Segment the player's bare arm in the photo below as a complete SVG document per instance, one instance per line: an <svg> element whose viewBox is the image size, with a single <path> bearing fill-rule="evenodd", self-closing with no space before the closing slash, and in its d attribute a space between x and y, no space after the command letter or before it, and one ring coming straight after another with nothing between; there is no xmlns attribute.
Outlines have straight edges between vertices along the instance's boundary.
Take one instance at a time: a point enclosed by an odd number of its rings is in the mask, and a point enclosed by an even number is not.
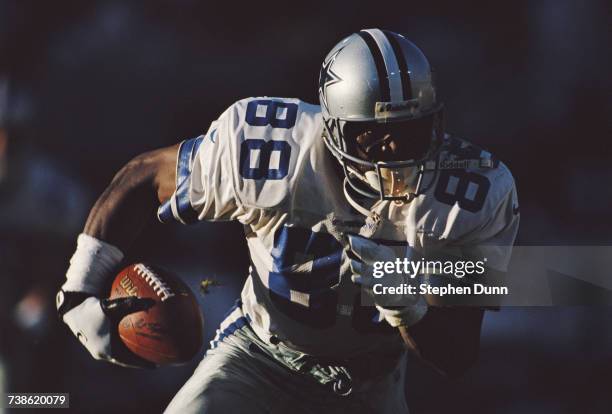
<svg viewBox="0 0 612 414"><path fill-rule="evenodd" d="M139 155L130 161L116 174L111 183L96 202L90 213L83 232L77 240L77 249L72 258L67 274L67 279L56 297L59 315L94 358L101 359L120 365L134 367L152 367L156 365L131 352L118 338L118 324L126 315L153 307L157 303L151 298L130 296L115 298L107 298L106 283L124 257L122 251L130 245L153 215L158 204L168 198L174 189L177 145Z"/></svg>
<svg viewBox="0 0 612 414"><path fill-rule="evenodd" d="M168 147L144 153L135 157L124 166L115 176L110 184L99 198L93 207L85 224L84 233L114 245L123 250L128 248L140 232L142 228L154 215L155 210L159 204L167 200L175 190L176 170L176 156L179 145L174 145Z"/></svg>

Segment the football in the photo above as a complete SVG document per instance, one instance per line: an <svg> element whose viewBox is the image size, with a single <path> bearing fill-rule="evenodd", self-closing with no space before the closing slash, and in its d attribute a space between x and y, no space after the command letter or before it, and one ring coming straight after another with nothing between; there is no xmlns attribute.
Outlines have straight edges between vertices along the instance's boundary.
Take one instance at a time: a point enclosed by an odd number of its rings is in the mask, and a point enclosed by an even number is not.
<svg viewBox="0 0 612 414"><path fill-rule="evenodd" d="M180 278L165 270L149 264L135 263L125 268L116 276L111 288L110 299L132 296L154 299L157 303L146 311L135 312L124 317L120 322L118 328L120 338L127 347L138 356L157 365L181 364L189 361L196 355L203 345L203 319L196 298L189 288Z"/></svg>

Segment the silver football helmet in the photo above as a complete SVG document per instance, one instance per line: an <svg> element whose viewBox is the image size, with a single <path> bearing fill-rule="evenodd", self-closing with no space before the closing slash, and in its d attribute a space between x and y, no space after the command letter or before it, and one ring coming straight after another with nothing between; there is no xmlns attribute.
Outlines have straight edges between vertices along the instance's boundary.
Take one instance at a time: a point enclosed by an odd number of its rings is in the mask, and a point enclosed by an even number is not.
<svg viewBox="0 0 612 414"><path fill-rule="evenodd" d="M326 57L321 69L319 81L319 96L325 127L323 138L328 148L342 165L346 178L345 182L355 191L365 197L384 200L409 201L418 193L423 172L428 168L428 161L433 161L433 165L442 145L444 135L442 121L443 105L437 101L431 68L427 59L419 48L399 34L377 29L367 29L350 35L337 44ZM391 134L396 143L401 140L405 148L413 149L399 153L406 158L384 157L376 148L384 149ZM377 127L384 131L360 147L359 138L375 136Z"/></svg>

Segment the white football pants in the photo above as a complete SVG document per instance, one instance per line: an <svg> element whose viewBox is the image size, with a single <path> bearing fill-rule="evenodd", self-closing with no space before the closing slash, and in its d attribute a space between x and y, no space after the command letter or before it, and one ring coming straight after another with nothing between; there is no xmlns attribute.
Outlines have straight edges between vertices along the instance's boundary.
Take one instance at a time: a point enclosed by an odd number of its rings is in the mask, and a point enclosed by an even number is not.
<svg viewBox="0 0 612 414"><path fill-rule="evenodd" d="M239 307L223 321L211 348L191 377L179 391L166 409L166 414L187 414L191 413L218 414L288 414L330 414L334 413L401 414L408 413L404 390L406 357L401 358L399 364L391 373L374 381L366 382L355 388L351 394L345 397L337 395L328 387L321 385L308 376L291 370L261 350L261 342L248 323L236 324L242 313Z"/></svg>

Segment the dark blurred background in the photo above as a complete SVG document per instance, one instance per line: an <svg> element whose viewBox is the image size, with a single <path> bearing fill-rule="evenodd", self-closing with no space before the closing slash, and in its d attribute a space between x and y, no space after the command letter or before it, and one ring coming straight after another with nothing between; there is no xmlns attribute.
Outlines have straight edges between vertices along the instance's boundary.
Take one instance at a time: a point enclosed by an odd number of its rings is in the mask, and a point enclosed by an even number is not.
<svg viewBox="0 0 612 414"><path fill-rule="evenodd" d="M402 33L422 48L436 69L439 90L447 109L447 130L488 148L509 165L518 184L522 220L518 243L536 245L609 245L612 241L612 172L610 82L611 67L608 4L602 0L371 2L210 2L190 0L108 1L64 1L0 0L0 281L0 387L13 392L70 392L74 412L161 412L197 364L148 372L126 370L93 361L55 316L53 300L89 208L122 164L139 153L198 135L231 103L243 97L260 95L294 97L316 103L318 68L328 50L341 38L363 27L382 27ZM612 358L611 309L604 307L506 309L485 316L480 364L460 381L443 380L416 361L411 361L407 393L412 413L468 412L475 413L612 413ZM186 229L152 222L129 254L129 258L155 261L176 270L197 290L201 278L217 277L223 285L200 297L209 338L239 292L248 261L239 225L201 224Z"/></svg>

